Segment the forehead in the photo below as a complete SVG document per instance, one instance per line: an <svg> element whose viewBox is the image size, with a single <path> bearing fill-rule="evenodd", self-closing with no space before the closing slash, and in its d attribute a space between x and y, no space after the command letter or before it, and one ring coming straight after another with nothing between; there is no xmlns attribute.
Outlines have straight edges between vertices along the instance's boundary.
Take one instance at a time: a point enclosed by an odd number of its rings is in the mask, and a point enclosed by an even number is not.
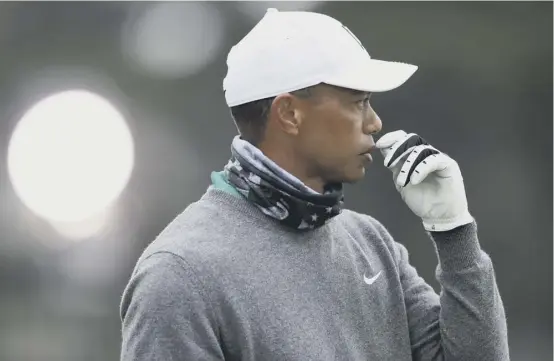
<svg viewBox="0 0 554 361"><path fill-rule="evenodd" d="M341 87L325 84L321 84L319 87L323 93L330 95L337 95L335 96L354 98L363 97L368 95L371 93L362 91L351 89Z"/></svg>

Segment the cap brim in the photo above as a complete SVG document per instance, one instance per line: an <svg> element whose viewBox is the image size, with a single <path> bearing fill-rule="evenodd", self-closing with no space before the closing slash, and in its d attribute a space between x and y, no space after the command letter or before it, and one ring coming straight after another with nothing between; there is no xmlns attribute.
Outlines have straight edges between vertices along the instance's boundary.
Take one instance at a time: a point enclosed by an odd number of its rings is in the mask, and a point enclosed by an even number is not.
<svg viewBox="0 0 554 361"><path fill-rule="evenodd" d="M415 65L397 62L392 62L373 59L368 59L368 61L359 66L347 69L332 77L323 82L331 85L356 90L368 92L384 92L392 90L402 85L414 74L418 67Z"/></svg>

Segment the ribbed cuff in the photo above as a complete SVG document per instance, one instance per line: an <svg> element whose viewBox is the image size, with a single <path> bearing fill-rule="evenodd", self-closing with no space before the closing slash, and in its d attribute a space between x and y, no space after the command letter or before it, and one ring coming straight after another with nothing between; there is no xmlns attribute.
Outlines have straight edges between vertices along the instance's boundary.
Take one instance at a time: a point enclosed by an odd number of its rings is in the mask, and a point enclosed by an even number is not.
<svg viewBox="0 0 554 361"><path fill-rule="evenodd" d="M470 268L478 264L482 253L477 235L477 226L475 222L458 227L449 231L441 232L429 232L433 240L442 271L456 271Z"/></svg>
<svg viewBox="0 0 554 361"><path fill-rule="evenodd" d="M463 225L469 224L475 221L468 210L462 214L450 219L435 219L427 220L423 219L422 222L426 231L433 232L443 232L452 230Z"/></svg>

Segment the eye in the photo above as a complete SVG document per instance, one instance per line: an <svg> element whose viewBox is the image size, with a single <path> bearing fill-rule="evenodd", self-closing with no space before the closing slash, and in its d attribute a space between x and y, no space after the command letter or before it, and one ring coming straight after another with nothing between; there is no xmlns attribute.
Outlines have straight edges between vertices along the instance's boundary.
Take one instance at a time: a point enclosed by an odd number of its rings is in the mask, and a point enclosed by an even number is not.
<svg viewBox="0 0 554 361"><path fill-rule="evenodd" d="M356 102L361 106L359 107L365 108L369 107L370 103L370 95L369 95L358 101Z"/></svg>

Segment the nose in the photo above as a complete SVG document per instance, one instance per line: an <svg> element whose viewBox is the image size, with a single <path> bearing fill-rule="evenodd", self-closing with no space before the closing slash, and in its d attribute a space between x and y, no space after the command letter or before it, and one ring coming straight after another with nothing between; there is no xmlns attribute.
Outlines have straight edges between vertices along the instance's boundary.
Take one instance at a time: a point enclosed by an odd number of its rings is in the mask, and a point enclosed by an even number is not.
<svg viewBox="0 0 554 361"><path fill-rule="evenodd" d="M382 128L382 123L380 118L376 112L370 107L367 113L367 115L364 122L364 134L375 134L380 132Z"/></svg>

